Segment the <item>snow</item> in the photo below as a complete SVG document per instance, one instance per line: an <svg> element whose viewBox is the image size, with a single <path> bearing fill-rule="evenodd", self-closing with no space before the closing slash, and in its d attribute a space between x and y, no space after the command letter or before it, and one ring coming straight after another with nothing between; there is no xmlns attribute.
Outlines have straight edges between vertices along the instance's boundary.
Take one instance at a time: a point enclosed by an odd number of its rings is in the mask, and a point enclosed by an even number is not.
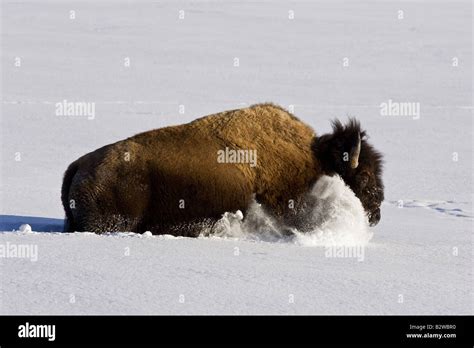
<svg viewBox="0 0 474 348"><path fill-rule="evenodd" d="M19 231L23 232L24 233L28 233L32 232L32 229L30 225L28 224L23 224L19 227Z"/></svg>
<svg viewBox="0 0 474 348"><path fill-rule="evenodd" d="M266 213L258 202L253 201L245 219L241 211L225 213L221 220L214 227L213 235L225 238L237 238L241 240L253 240L279 242L286 241L304 246L365 246L374 234L369 230L367 217L360 201L339 176L323 176L314 186L310 192L308 201L310 205L309 213L305 218L304 224L308 230L302 231L291 229L292 235L285 234L285 227L280 225Z"/></svg>
<svg viewBox="0 0 474 348"><path fill-rule="evenodd" d="M472 102L472 3L468 1L271 1L249 1L111 2L103 0L94 2L50 1L2 2L2 64L0 232L1 248L37 246L38 258L0 257L0 314L472 314L473 147ZM117 233L98 235L87 233L61 234L63 213L60 200L61 178L68 164L86 152L145 130L191 121L200 116L268 100L287 107L321 134L330 130L330 119L354 116L360 120L375 147L385 154L384 182L386 187L380 222L375 228L365 228L354 198L335 181L323 206L336 207L344 201L350 204L310 234L291 239L284 238L255 202L252 219L243 221L238 212L229 212L222 220L223 229L221 235L196 239ZM420 117L380 115L380 105L389 101L420 103ZM95 103L94 117L57 115L55 105L64 102ZM70 10L75 10L75 19L70 19Z"/></svg>
<svg viewBox="0 0 474 348"><path fill-rule="evenodd" d="M466 223L458 218L435 215L428 210L403 209L390 205L385 205L386 218L382 220L374 238L365 248L363 260L356 258L327 257L328 248L308 247L287 243L224 239L216 237L194 239L165 236L146 237L128 233L116 233L100 236L88 233L61 234L57 233L24 234L17 232L1 233L0 241L38 245L38 262L32 262L26 259L0 259L4 280L2 287L2 313L9 314L353 314L442 314L448 313L471 314L471 245L466 242ZM436 218L436 222L427 231L425 222ZM180 295L184 295L184 303L180 303ZM403 295L403 303L399 303L399 295ZM454 247L458 248L457 256L453 252Z"/></svg>

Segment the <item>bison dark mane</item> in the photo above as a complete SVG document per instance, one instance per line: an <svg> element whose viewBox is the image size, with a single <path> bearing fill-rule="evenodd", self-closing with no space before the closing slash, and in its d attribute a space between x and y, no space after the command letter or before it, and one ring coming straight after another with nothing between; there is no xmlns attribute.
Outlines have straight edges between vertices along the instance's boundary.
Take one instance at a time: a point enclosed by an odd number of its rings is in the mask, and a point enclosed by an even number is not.
<svg viewBox="0 0 474 348"><path fill-rule="evenodd" d="M316 158L318 158L324 172L328 175L338 174L352 189L361 201L368 214L369 220L373 226L380 220L380 204L384 198L384 188L382 180L383 163L382 154L376 150L368 143L366 131L361 129L360 122L351 117L348 122L344 125L338 120L333 120L332 125L333 133L314 138L312 146ZM356 146L358 139L362 142L358 162L358 167L355 169L348 165L350 155L349 150Z"/></svg>

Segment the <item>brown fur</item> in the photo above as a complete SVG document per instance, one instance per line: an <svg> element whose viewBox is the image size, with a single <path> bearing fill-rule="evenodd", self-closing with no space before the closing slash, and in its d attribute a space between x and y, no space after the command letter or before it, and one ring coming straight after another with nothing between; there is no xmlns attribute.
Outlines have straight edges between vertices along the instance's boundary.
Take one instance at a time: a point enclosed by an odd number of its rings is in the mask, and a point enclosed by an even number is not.
<svg viewBox="0 0 474 348"><path fill-rule="evenodd" d="M281 107L270 104L259 104L248 108L223 112L198 119L188 124L152 130L103 147L80 158L71 164L65 174L62 190L62 199L67 219L65 231L128 231L143 232L148 230L155 234L169 233L186 236L197 236L203 227L210 226L221 217L224 212L240 210L245 212L253 197L267 209L275 218L283 220L296 213L288 207L289 200L301 201L308 190L324 171L315 156L314 142L315 136L313 130ZM227 147L234 149L257 150L257 166L252 168L249 164L217 163L217 152ZM184 201L184 208L179 204Z"/></svg>

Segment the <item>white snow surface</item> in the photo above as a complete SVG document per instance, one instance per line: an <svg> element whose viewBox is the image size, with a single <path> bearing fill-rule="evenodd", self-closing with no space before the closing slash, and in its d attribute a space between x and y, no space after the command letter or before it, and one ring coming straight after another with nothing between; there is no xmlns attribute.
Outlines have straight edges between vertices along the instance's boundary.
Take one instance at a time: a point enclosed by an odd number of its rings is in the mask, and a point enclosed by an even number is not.
<svg viewBox="0 0 474 348"><path fill-rule="evenodd" d="M0 257L0 314L473 314L473 212L472 1L229 1L38 1L18 2L6 0L1 3L1 96ZM330 131L330 119L356 116L370 137L369 141L385 155L385 198L379 225L369 229L359 202L338 178L326 178L314 187L312 193L320 202L312 217L316 228L310 233L295 232L297 238L286 238L256 201L245 220L240 212L229 212L221 219L219 235L194 239L124 232L99 235L88 233L62 233L63 215L60 199L61 178L69 163L87 152L145 130L184 123L204 115L268 100L289 108L320 135ZM420 119L407 116L380 116L380 104L389 100L420 103ZM56 116L54 104L64 101L95 103L95 116ZM37 258L18 257L19 250L37 252ZM131 66L123 66L127 57Z"/></svg>

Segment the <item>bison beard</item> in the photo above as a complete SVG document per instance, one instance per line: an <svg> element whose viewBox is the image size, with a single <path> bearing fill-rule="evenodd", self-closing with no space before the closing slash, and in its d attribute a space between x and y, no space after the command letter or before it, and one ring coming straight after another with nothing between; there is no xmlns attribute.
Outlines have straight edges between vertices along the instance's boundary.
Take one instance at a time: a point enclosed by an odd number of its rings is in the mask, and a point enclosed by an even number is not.
<svg viewBox="0 0 474 348"><path fill-rule="evenodd" d="M284 226L300 228L308 191L322 175L340 175L361 201L371 224L376 224L380 218L380 205L383 198L383 187L381 179L381 155L368 144L358 122L351 120L344 127L339 121L333 122L333 133L316 137L312 129L281 107L271 104L260 104L244 109L228 111L204 117L187 124L149 131L103 147L81 157L69 166L64 176L61 196L66 215L65 231L88 231L92 232L121 231L146 232L196 237L205 228L211 228L225 213L239 210L245 213L254 198L273 217ZM245 163L220 163L217 152L228 149L254 151L257 159L255 167Z"/></svg>

